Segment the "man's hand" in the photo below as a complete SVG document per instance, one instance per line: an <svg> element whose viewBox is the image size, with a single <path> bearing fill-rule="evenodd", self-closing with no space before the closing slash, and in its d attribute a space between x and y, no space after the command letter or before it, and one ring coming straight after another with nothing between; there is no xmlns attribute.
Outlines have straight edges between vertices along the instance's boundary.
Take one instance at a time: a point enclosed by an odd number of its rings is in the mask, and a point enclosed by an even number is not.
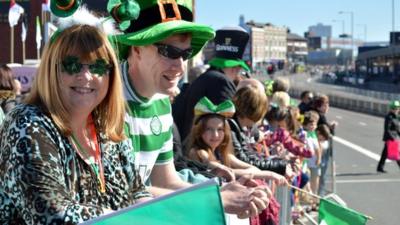
<svg viewBox="0 0 400 225"><path fill-rule="evenodd" d="M269 203L269 199L272 194L268 187L259 185L253 180L251 176L242 176L239 180L225 184L221 189L221 194L224 206L225 212L232 214L236 214L240 218L246 218L258 215L263 210L267 207Z"/></svg>

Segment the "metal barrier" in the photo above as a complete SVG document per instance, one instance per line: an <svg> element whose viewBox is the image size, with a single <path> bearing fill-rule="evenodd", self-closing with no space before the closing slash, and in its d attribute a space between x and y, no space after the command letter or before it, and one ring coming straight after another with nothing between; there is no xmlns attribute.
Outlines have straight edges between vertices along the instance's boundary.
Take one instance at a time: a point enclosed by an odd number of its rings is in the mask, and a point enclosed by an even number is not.
<svg viewBox="0 0 400 225"><path fill-rule="evenodd" d="M286 225L291 224L291 220L292 218L291 213L290 194L290 189L285 186L278 186L275 191L275 196L281 207L280 210L280 220L279 225Z"/></svg>
<svg viewBox="0 0 400 225"><path fill-rule="evenodd" d="M291 204L290 193L291 189L285 186L277 186L275 189L275 197L281 206L280 210L279 215L280 220L279 225L287 225L292 224L292 208ZM323 196L321 197L327 198L330 196L335 196L338 198L335 193L336 193L336 175L335 156L335 152L332 144L332 149L329 153L329 161L327 169L327 173L325 176L325 188L324 193L326 193L325 197ZM316 218L304 212L304 216L307 220L307 223L302 223L305 221L298 221L302 224L316 224ZM337 203L338 201L341 205L345 205L344 201L340 199L341 201L336 200ZM271 187L271 182L270 185Z"/></svg>

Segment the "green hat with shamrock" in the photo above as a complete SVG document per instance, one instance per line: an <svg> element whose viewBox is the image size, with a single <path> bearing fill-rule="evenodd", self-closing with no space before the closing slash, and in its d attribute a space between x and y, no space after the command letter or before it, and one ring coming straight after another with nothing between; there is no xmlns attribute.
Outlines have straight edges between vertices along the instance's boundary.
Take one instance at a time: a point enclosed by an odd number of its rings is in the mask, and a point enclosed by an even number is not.
<svg viewBox="0 0 400 225"><path fill-rule="evenodd" d="M182 33L190 33L192 38L191 45L193 52L192 57L197 54L210 39L214 38L215 32L211 27L193 22L193 4L192 0L135 0L140 11L137 18L129 17L129 14L133 14L131 7L126 7L125 4L132 4L133 0L109 0L107 8L116 21L120 23L120 27L123 31L123 34L116 35L111 37L120 59L127 59L128 51L130 46L141 46L153 44L161 41L172 35Z"/></svg>

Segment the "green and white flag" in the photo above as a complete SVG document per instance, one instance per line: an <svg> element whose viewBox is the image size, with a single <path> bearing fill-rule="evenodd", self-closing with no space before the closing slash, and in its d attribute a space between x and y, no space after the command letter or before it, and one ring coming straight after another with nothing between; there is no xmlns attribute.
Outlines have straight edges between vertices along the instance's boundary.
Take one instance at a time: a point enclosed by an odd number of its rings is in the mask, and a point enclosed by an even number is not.
<svg viewBox="0 0 400 225"><path fill-rule="evenodd" d="M320 199L319 214L319 225L365 225L367 221L367 216L364 215L356 211L340 205L331 201L323 199Z"/></svg>
<svg viewBox="0 0 400 225"><path fill-rule="evenodd" d="M172 193L140 204L134 205L110 214L93 219L82 224L84 225L125 225L129 224L136 225L195 225L225 225L226 223L218 185L213 179Z"/></svg>

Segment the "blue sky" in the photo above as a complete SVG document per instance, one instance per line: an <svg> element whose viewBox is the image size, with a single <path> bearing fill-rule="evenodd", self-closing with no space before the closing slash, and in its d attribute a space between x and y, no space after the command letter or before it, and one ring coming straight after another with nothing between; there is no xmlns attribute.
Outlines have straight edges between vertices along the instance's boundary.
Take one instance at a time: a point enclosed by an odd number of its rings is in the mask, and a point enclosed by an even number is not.
<svg viewBox="0 0 400 225"><path fill-rule="evenodd" d="M345 32L350 33L351 29L350 14L339 14L338 11L352 11L354 15L354 37L364 39L364 24L367 28L367 41L389 41L389 33L392 29L392 0L288 0L196 0L196 21L211 26L215 29L228 25L238 25L239 17L241 14L245 16L245 21L253 20L257 22L265 23L269 22L275 25L289 27L292 32L301 35L308 30L309 26L321 23L328 25L332 25L333 34L336 38L342 31L342 22L333 22L332 20L345 20ZM395 4L395 28L400 31L400 21L399 17L400 9L400 0L394 0Z"/></svg>

